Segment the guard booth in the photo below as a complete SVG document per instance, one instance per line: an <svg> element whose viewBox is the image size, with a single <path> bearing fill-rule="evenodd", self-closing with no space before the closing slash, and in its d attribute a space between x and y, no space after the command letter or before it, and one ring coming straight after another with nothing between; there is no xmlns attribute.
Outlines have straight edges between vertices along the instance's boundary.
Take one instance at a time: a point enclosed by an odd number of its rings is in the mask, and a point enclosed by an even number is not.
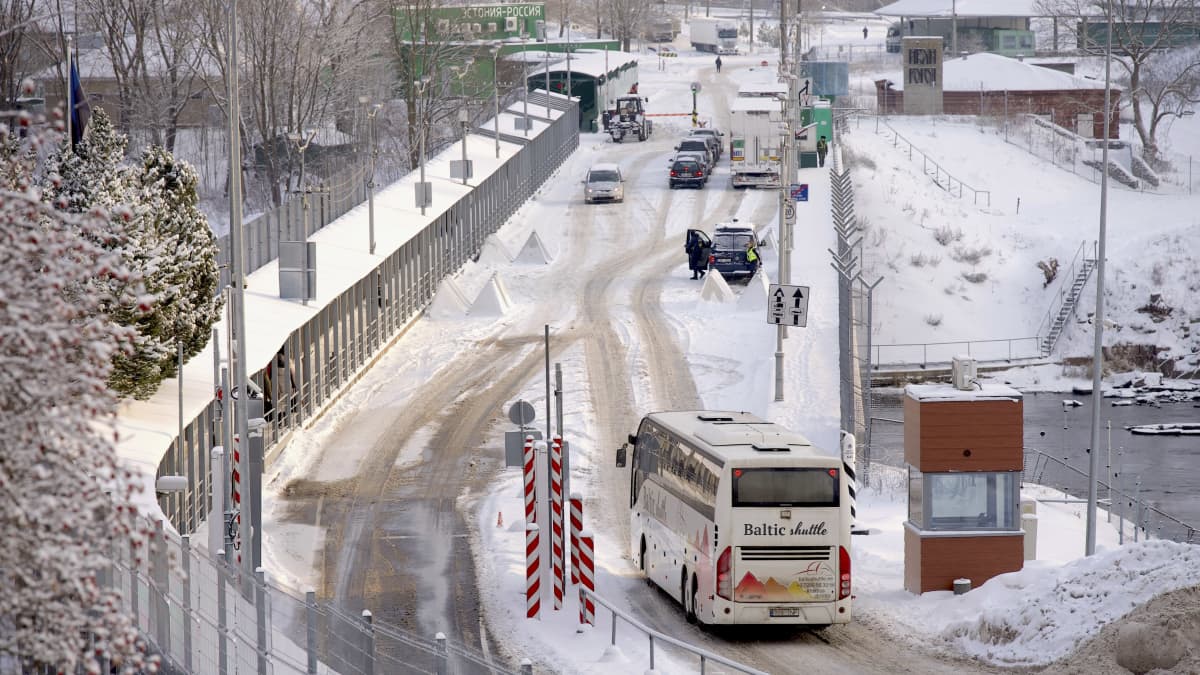
<svg viewBox="0 0 1200 675"><path fill-rule="evenodd" d="M974 587L999 574L1021 570L1024 560L1024 533L1021 527L1020 487L1023 464L1023 401L1021 393L1007 386L977 382L974 363L968 356L953 358L953 384L907 385L904 400L904 455L908 470L908 518L904 526L905 556L904 589L917 594L935 590L956 590L956 581L967 580Z"/></svg>
<svg viewBox="0 0 1200 675"><path fill-rule="evenodd" d="M639 74L636 55L611 49L580 48L574 43L568 48L562 41L529 46L531 50L544 50L539 54L529 53L530 72L527 82L530 89L545 89L546 67L549 73L551 91L566 94L569 74L571 96L579 99L579 129L582 133L599 131L599 119L602 112L620 96L637 91ZM545 60L545 51L551 52L548 66L539 64L539 59ZM641 95L652 97L648 107L653 107L653 93L642 91Z"/></svg>

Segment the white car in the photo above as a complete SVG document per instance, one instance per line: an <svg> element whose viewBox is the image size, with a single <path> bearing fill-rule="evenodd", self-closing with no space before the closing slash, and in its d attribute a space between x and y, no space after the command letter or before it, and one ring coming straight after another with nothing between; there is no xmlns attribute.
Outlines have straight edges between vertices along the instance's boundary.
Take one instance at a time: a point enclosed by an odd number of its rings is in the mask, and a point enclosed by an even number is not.
<svg viewBox="0 0 1200 675"><path fill-rule="evenodd" d="M584 181L585 191L585 203L594 203L600 201L610 201L623 202L624 196L623 178L619 166L614 163L595 164L590 168Z"/></svg>

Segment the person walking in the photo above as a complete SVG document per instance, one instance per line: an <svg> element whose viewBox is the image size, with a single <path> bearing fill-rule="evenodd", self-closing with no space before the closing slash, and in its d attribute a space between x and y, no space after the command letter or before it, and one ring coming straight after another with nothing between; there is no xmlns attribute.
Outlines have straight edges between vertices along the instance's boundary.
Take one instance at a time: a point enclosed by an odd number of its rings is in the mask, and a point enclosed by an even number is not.
<svg viewBox="0 0 1200 675"><path fill-rule="evenodd" d="M825 136L821 135L817 143L816 148L818 154L819 166L823 168L828 149L828 144Z"/></svg>
<svg viewBox="0 0 1200 675"><path fill-rule="evenodd" d="M720 56L718 55L715 61L716 71L718 73L720 73L722 65L722 60Z"/></svg>
<svg viewBox="0 0 1200 675"><path fill-rule="evenodd" d="M700 279L704 277L707 260L707 249L697 230L688 230L687 239L685 245L685 251L688 255L689 263L689 267L692 272L692 280Z"/></svg>
<svg viewBox="0 0 1200 675"><path fill-rule="evenodd" d="M868 27L864 26L863 31L862 29L864 40L867 39L869 30L868 31Z"/></svg>

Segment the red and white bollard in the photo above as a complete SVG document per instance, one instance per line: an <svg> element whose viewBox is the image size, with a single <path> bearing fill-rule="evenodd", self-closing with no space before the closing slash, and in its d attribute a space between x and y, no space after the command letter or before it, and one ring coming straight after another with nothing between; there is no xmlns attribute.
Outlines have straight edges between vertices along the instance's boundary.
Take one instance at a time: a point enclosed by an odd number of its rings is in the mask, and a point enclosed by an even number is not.
<svg viewBox="0 0 1200 675"><path fill-rule="evenodd" d="M591 592L595 591L594 580L593 537L590 530L585 530L580 533L579 540L580 545L579 556L580 567L579 571L580 589L580 624L586 623L595 626L595 613L594 602L590 595L585 594L584 590Z"/></svg>
<svg viewBox="0 0 1200 675"><path fill-rule="evenodd" d="M570 548L571 584L578 584L579 550L579 534L582 529L582 495L577 492L572 492L570 496L569 530Z"/></svg>
<svg viewBox="0 0 1200 675"><path fill-rule="evenodd" d="M553 582L553 605L555 610L561 610L563 602L564 582L563 520L562 461L562 450L561 439L556 437L553 441L550 449L551 479L551 547Z"/></svg>
<svg viewBox="0 0 1200 675"><path fill-rule="evenodd" d="M536 503L535 462L536 454L534 450L534 439L533 435L527 435L524 442L523 463L524 494L525 502L525 518L527 523L536 523Z"/></svg>
<svg viewBox="0 0 1200 675"><path fill-rule="evenodd" d="M238 436L234 436L232 461L230 465L231 469L231 493L233 508L236 514L234 519L236 528L234 538L235 557L236 564L239 568L242 560L240 551L241 515L240 472L240 445Z"/></svg>
<svg viewBox="0 0 1200 675"><path fill-rule="evenodd" d="M540 619L540 583L538 526L531 522L526 524L527 538L527 559L526 582L527 618L535 618Z"/></svg>

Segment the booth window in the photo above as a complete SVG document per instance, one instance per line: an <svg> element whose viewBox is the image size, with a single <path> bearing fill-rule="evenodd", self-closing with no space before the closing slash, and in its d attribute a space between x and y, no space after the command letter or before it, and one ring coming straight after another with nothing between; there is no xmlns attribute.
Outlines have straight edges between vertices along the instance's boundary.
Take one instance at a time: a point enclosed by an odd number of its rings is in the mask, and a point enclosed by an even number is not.
<svg viewBox="0 0 1200 675"><path fill-rule="evenodd" d="M920 529L944 531L997 530L1019 530L1019 500L1020 472L987 472L923 473L909 466L909 520Z"/></svg>

